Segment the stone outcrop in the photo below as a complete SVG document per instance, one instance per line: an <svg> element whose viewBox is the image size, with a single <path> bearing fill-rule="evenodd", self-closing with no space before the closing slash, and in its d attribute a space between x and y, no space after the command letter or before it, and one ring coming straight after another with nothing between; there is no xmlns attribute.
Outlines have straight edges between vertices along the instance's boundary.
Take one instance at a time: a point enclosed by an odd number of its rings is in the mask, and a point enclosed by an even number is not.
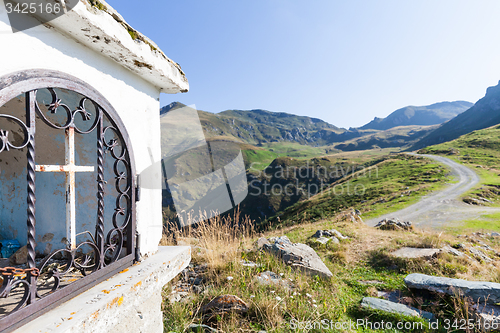
<svg viewBox="0 0 500 333"><path fill-rule="evenodd" d="M333 275L323 262L317 253L312 248L307 245L299 243L293 243L285 236L276 238L272 244L264 244L263 250L272 254L280 258L283 262L308 274L313 275L317 275L324 278L331 278Z"/></svg>
<svg viewBox="0 0 500 333"><path fill-rule="evenodd" d="M407 276L404 281L408 288L413 289L427 290L434 292L447 294L453 296L461 295L460 296L470 297L475 303L482 304L496 304L500 302L500 283L476 281L469 281L442 277L438 277L415 273Z"/></svg>

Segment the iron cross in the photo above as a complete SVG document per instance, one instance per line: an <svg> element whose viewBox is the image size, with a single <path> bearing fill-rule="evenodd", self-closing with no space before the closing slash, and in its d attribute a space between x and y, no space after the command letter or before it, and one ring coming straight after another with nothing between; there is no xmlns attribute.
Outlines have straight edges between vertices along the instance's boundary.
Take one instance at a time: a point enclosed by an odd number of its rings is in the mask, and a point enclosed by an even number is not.
<svg viewBox="0 0 500 333"><path fill-rule="evenodd" d="M67 238L70 244L72 250L76 249L76 210L75 187L75 172L94 172L94 166L75 166L75 154L74 127L68 127L65 132L65 161L66 165L36 165L35 171L42 172L66 172L66 224Z"/></svg>

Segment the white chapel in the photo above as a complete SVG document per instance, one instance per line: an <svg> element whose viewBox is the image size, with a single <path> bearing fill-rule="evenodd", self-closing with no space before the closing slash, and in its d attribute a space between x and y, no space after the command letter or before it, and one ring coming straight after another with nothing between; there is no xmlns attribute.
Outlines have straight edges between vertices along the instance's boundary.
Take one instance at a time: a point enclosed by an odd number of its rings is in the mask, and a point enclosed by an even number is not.
<svg viewBox="0 0 500 333"><path fill-rule="evenodd" d="M73 8L65 8L65 13L54 18L35 11L14 17L7 11L28 1L0 0L0 320L0 332L162 332L161 293L162 287L190 263L190 247L159 247L163 227L162 214L161 151L159 99L161 93L174 94L189 91L188 82L180 66L164 54L155 43L129 25L108 3L96 0L74 0ZM63 4L58 0L32 0L43 9ZM14 18L18 25L32 27L16 31L11 23Z"/></svg>

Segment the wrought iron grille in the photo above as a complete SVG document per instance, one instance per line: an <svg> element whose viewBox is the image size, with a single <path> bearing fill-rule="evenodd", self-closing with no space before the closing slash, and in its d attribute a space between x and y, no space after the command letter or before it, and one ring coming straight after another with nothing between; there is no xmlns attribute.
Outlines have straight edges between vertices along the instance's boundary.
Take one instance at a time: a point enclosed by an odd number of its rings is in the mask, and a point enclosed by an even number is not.
<svg viewBox="0 0 500 333"><path fill-rule="evenodd" d="M117 114L103 96L86 84L75 78L58 72L39 70L33 70L13 74L0 79L0 107L18 96L24 100L24 117L0 113L0 118L18 128L16 133L0 127L0 161L4 153L14 150L26 152L26 176L25 180L27 209L26 217L27 235L26 247L27 259L25 264L15 266L10 263L0 268L2 283L0 290L0 330L12 330L18 327L100 282L133 263L135 248L135 169L127 134ZM65 245L48 253L37 253L36 193L36 175L44 171L65 174L66 235ZM95 222L80 233L76 212L76 173L94 172L96 178L91 186L95 187ZM64 134L65 142L65 165L38 164L36 147L44 143L37 141L37 130L44 126ZM78 166L75 157L75 137L95 137L95 164L91 166ZM73 108L64 98L70 95L77 101ZM108 184L112 184L114 199L109 201ZM41 94L50 99L42 104Z"/></svg>

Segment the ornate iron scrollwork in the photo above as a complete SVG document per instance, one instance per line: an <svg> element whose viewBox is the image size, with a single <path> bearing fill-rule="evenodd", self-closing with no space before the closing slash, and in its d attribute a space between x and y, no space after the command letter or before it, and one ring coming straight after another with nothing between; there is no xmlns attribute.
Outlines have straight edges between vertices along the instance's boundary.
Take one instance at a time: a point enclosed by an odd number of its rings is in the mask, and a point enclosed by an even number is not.
<svg viewBox="0 0 500 333"><path fill-rule="evenodd" d="M5 118L19 126L24 136L21 144L13 144L8 131L0 128L0 153L14 149L20 150L26 148L27 160L27 228L28 232L27 251L27 268L17 267L0 268L0 276L3 280L0 289L0 298L9 298L16 289L16 303L6 314L7 318L13 313L25 307L33 306L34 312L39 311L36 306L37 300L60 292L62 298L67 296L62 285L63 277L71 272L78 275L83 280L99 270L103 270L126 257L128 262L132 261L135 230L134 213L134 189L133 167L127 141L115 120L111 118L98 102L82 95L76 108L72 109L59 97L57 88L47 87L52 100L42 107L37 100L38 88L25 93L26 105L26 123L12 115L0 114L0 118ZM87 234L86 240L73 247L69 244L64 248L53 251L37 264L35 249L36 223L35 219L36 199L35 178L36 174L35 151L36 136L35 127L44 124L56 130L67 131L71 129L82 135L96 134L97 164L96 195L97 218L93 232L89 230L78 235ZM112 173L114 177L114 187L117 193L111 221L105 222L105 205L106 165L112 166ZM45 112L63 114L66 118L62 125L54 123ZM84 129L77 126L76 119L77 115L83 123L90 122L90 126ZM95 112L88 111L85 105L91 105ZM0 330L2 330L3 317L0 321ZM36 115L40 121L35 121Z"/></svg>

